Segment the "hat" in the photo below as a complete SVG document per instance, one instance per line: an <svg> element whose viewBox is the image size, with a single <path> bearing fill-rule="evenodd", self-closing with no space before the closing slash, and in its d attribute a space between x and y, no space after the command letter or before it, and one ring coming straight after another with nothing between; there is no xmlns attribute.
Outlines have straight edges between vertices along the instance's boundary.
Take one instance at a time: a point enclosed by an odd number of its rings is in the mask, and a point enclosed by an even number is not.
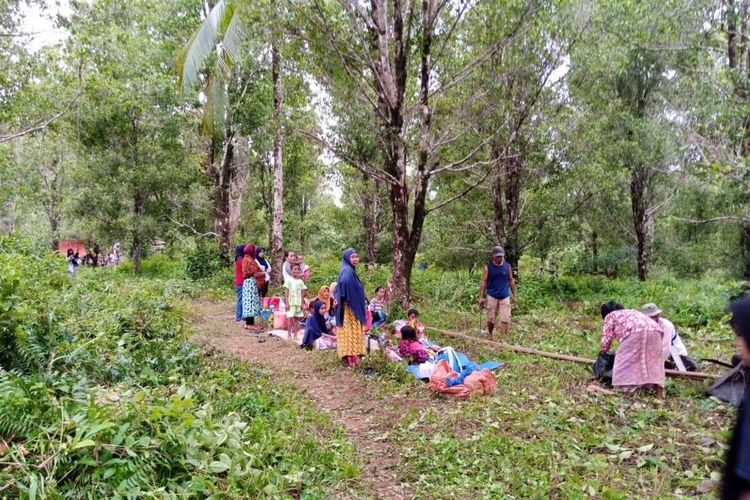
<svg viewBox="0 0 750 500"><path fill-rule="evenodd" d="M505 251L503 247L501 246L496 246L492 249L491 256L494 257L501 256L505 256Z"/></svg>
<svg viewBox="0 0 750 500"><path fill-rule="evenodd" d="M652 303L647 303L641 307L641 312L645 315L651 317L657 316L663 312L658 308L656 304Z"/></svg>

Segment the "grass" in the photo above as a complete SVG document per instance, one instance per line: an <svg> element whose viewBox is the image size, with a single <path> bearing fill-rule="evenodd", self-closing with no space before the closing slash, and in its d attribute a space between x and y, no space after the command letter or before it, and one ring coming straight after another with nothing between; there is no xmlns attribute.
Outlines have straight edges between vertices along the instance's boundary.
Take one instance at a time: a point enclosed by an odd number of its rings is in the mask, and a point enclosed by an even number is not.
<svg viewBox="0 0 750 500"><path fill-rule="evenodd" d="M474 360L499 359L508 364L497 373L497 388L493 396L476 398L465 402L452 401L439 411L429 409L405 416L394 430L393 442L402 443L405 479L414 484L417 497L447 498L462 497L662 498L675 496L714 495L735 410L702 395L707 383L669 379L666 402L646 395L605 396L588 394L584 389L593 380L587 366L503 351L433 333L431 339L465 352ZM597 352L601 326L591 302L560 302L548 308L531 307L513 319L510 340L525 346L593 358ZM730 331L710 325L684 329L685 342L693 355L726 358L733 352ZM449 310L421 303L422 317L427 325L475 333L482 320L478 312Z"/></svg>
<svg viewBox="0 0 750 500"><path fill-rule="evenodd" d="M430 396L432 404L404 413L386 436L402 454L400 480L411 484L417 498L542 498L621 498L714 497L735 410L702 394L708 383L669 379L664 402L647 395L605 396L584 391L593 378L586 366L496 350L487 346L431 334L432 339L465 352L474 360L500 359L508 365L497 373L498 383L494 395L461 401ZM601 332L598 304L613 298L632 307L655 300L679 328L692 356L726 359L733 353L731 332L722 323L725 305L741 286L738 282L715 276L686 280L667 277L644 284L632 279L609 280L601 277L564 277L554 280L521 276L519 306L515 310L509 340L529 347L592 358L596 355ZM443 273L438 269L414 272L415 303L426 325L475 334L483 320L475 305L479 275L462 272ZM398 364L387 363L375 354L358 371L370 396L387 405L394 395L426 390ZM231 276L227 272L191 287L194 293L231 297ZM327 492L340 492L359 472L352 470L310 475L327 486ZM319 456L349 446L332 430L310 445L320 447ZM335 279L337 264L325 263L313 267L312 290ZM320 371L331 372L343 369L334 352L322 352L311 358ZM387 269L379 267L361 273L369 292L388 278ZM262 381L262 394L283 391L279 411L295 397L292 388L277 389L276 383ZM294 411L313 418L314 410L298 408ZM365 493L355 489L346 494L356 497ZM276 420L271 423L287 430L286 423ZM722 372L708 364L704 369Z"/></svg>

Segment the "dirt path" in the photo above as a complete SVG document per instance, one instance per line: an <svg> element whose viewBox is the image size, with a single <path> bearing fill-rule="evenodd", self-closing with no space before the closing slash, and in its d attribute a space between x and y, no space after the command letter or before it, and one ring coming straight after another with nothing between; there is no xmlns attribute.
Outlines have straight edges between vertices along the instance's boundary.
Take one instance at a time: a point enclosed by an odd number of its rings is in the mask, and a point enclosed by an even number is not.
<svg viewBox="0 0 750 500"><path fill-rule="evenodd" d="M233 304L226 302L216 302L202 300L194 303L195 320L200 338L216 348L232 353L241 359L260 364L272 369L291 382L311 398L319 409L330 414L334 421L344 426L348 436L357 447L364 481L376 498L391 499L412 498L412 490L409 484L403 483L398 474L401 458L396 448L386 437L393 423L411 409L434 405L436 400L425 394L389 394L387 401L369 390L361 378L344 367L336 370L322 370L312 357L323 353L305 352L289 342L274 339L259 344L251 334L237 326L234 320Z"/></svg>

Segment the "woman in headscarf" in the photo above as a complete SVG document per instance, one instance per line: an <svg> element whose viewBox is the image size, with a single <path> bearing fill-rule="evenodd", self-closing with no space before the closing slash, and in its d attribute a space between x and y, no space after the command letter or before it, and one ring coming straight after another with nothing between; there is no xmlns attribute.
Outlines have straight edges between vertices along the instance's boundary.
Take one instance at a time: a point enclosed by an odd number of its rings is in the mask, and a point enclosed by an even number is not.
<svg viewBox="0 0 750 500"><path fill-rule="evenodd" d="M270 263L266 260L265 255L265 250L261 247L257 247L255 251L255 260L258 265L260 269L264 274L264 282L263 287L259 289L259 293L262 299L267 295L270 281L270 274L271 268Z"/></svg>
<svg viewBox="0 0 750 500"><path fill-rule="evenodd" d="M356 271L359 260L358 253L353 248L349 248L344 251L336 289L336 296L338 303L336 318L337 322L337 347L338 355L345 360L350 367L357 366L360 357L364 354L364 334L363 327L366 322L366 303L364 287Z"/></svg>
<svg viewBox="0 0 750 500"><path fill-rule="evenodd" d="M326 306L324 302L318 299L315 299L312 304L312 313L308 316L305 324L305 328L301 346L304 349L312 350L315 345L315 341L322 337L327 331L324 314L326 310Z"/></svg>
<svg viewBox="0 0 750 500"><path fill-rule="evenodd" d="M733 500L750 498L750 392L746 390L738 412L734 431L726 457L724 474L721 491L721 499ZM743 364L750 365L750 297L746 297L731 304L730 308L732 316L729 322L735 334L735 341Z"/></svg>
<svg viewBox="0 0 750 500"><path fill-rule="evenodd" d="M243 317L246 322L246 328L250 329L254 324L254 320L256 316L260 316L262 308L260 297L258 290L262 288L265 281L265 275L260 269L255 260L255 245L249 244L244 247L244 255L242 263L243 280L243 302L242 306L243 312ZM256 334L260 334L262 327L254 328Z"/></svg>
<svg viewBox="0 0 750 500"><path fill-rule="evenodd" d="M242 302L243 296L242 292L244 279L242 268L242 264L244 255L244 250L245 244L240 244L235 247L235 279L234 281L237 295L236 308L236 321L239 322L243 320L242 311Z"/></svg>
<svg viewBox="0 0 750 500"><path fill-rule="evenodd" d="M640 388L654 389L658 397L664 398L665 373L663 362L663 331L661 326L637 310L627 309L615 302L609 302L601 306L601 313L604 321L600 353L607 353L613 341L617 339L619 343L615 356L612 379L612 386L630 392Z"/></svg>

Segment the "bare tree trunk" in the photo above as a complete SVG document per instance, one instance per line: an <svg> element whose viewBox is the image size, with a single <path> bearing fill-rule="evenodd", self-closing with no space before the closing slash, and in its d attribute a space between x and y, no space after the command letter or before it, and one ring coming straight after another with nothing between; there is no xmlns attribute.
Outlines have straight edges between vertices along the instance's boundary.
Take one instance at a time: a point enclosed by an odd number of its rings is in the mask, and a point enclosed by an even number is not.
<svg viewBox="0 0 750 500"><path fill-rule="evenodd" d="M736 55L737 49L737 15L734 3L734 0L725 0L726 10L727 32L727 54L729 67L733 69L737 67L737 59Z"/></svg>
<svg viewBox="0 0 750 500"><path fill-rule="evenodd" d="M231 187L233 183L234 135L231 116L228 114L225 120L224 135L221 162L214 170L215 174L214 181L214 231L217 235L219 249L222 255L229 256L233 235L231 221Z"/></svg>
<svg viewBox="0 0 750 500"><path fill-rule="evenodd" d="M501 158L501 148L495 144L491 153L495 171L492 187L492 197L494 217L493 225L496 241L504 246L508 263L512 266L514 277L518 279L520 257L522 253L520 241L520 205L521 195L524 185L523 177L524 165L524 159L520 147L514 146L509 148L518 153L508 158ZM511 142L517 142L517 138L512 138Z"/></svg>
<svg viewBox="0 0 750 500"><path fill-rule="evenodd" d="M361 198L363 213L363 227L365 238L365 263L372 264L376 262L376 248L377 236L380 230L379 222L380 214L380 185L377 180L373 181L367 174L363 174L363 194Z"/></svg>
<svg viewBox="0 0 750 500"><path fill-rule="evenodd" d="M133 263L133 274L139 274L142 254L142 247L143 243L141 233L141 221L144 211L144 205L145 199L140 189L134 194L133 205L133 209L134 223L132 233L131 258Z"/></svg>
<svg viewBox="0 0 750 500"><path fill-rule="evenodd" d="M274 174L273 187L273 218L271 243L272 265L271 279L274 285L279 285L282 276L283 254L283 220L284 216L283 195L283 173L282 150L283 146L282 139L282 113L281 66L279 48L274 44L272 48L272 72L274 116L276 129L273 148L273 170Z"/></svg>
<svg viewBox="0 0 750 500"><path fill-rule="evenodd" d="M598 274L599 270L598 261L598 232L594 229L591 234L592 253L593 269L593 274Z"/></svg>
<svg viewBox="0 0 750 500"><path fill-rule="evenodd" d="M654 222L653 215L649 209L648 195L647 191L648 187L648 172L646 167L639 165L633 167L631 175L631 201L635 233L637 242L637 267L639 280L644 281L648 278L650 266L651 254L654 230Z"/></svg>
<svg viewBox="0 0 750 500"><path fill-rule="evenodd" d="M133 220L132 233L131 256L133 264L133 274L140 274L140 266L142 254L142 249L141 220L145 210L145 196L142 190L141 186L137 186L133 199ZM138 145L138 116L131 110L131 141L132 167L136 169L139 164Z"/></svg>

